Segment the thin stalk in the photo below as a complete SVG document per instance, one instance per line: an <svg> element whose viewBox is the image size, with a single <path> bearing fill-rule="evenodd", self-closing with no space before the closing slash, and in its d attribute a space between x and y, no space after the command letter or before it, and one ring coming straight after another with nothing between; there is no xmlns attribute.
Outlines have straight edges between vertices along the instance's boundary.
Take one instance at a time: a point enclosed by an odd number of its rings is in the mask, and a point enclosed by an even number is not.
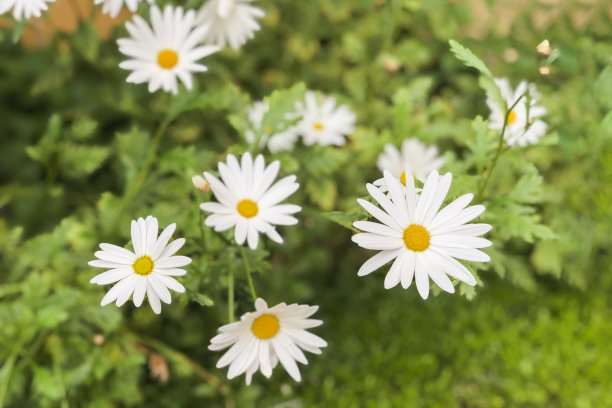
<svg viewBox="0 0 612 408"><path fill-rule="evenodd" d="M233 322L234 320L234 276L233 269L230 268L229 272L228 293L228 319L229 323Z"/></svg>
<svg viewBox="0 0 612 408"><path fill-rule="evenodd" d="M162 137L172 120L167 113L164 119L157 128L145 159L145 163L137 175L132 185L124 197L117 211L117 219L137 194L141 188L149 173L157 155L157 153Z"/></svg>
<svg viewBox="0 0 612 408"><path fill-rule="evenodd" d="M489 169L488 169L486 177L481 187L476 195L476 201L480 201L495 167L496 167L499 157L507 150L503 150L505 132L507 128L510 114L522 98L528 94L528 90L520 96L511 106L511 107L507 109L505 113L503 126L501 131L495 156Z"/></svg>
<svg viewBox="0 0 612 408"><path fill-rule="evenodd" d="M244 249L241 245L240 249L246 272L249 288L254 302L257 298L257 297L252 278L250 265Z"/></svg>

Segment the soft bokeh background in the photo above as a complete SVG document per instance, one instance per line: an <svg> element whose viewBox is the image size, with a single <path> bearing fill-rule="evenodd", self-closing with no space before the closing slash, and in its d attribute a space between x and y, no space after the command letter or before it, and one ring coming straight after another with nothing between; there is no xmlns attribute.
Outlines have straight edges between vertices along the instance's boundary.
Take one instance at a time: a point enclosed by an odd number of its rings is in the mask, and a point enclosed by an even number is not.
<svg viewBox="0 0 612 408"><path fill-rule="evenodd" d="M227 50L206 60L210 73L198 76L198 91L177 97L147 93L146 87L125 84L126 73L117 68L120 56L113 40L126 34L123 28L85 0L59 0L43 18L30 21L16 45L10 18L0 19L0 132L2 157L0 168L0 405L15 407L122 406L331 407L612 407L611 302L612 189L612 6L606 0L474 1L361 0L257 1L267 12L261 32L239 52ZM514 188L525 172L527 188L515 204L531 209L533 216L511 218L493 227L492 268L479 268L480 284L475 293L439 294L424 302L414 289L382 289L383 272L357 279L356 270L371 252L356 249L344 224L356 217L355 197L366 195L364 183L378 177L374 162L383 145L414 136L439 146L455 175L456 193L470 186L470 142L479 129L470 125L474 117L489 115L475 71L462 65L449 51L448 40L454 37L481 57L496 75L536 83L548 110L549 135L537 146L505 155L484 199L493 211L503 212L496 199ZM286 173L297 173L303 188L291 201L304 205L299 226L284 228L285 246L270 245L248 255L256 270L257 293L273 304L283 301L318 304L325 325L313 330L329 342L329 347L302 369L303 382L296 384L279 367L269 382L259 375L248 389L241 378L227 382L224 371L213 368L220 355L205 349L218 326L226 322L226 275L229 267L237 272L237 313L252 309L239 254L204 227L197 203L211 198L193 189L190 176L215 167L228 151L241 153L246 147L234 126L248 101L300 82L336 96L358 113L359 127L345 148L305 149L278 156ZM163 226L177 221L177 235L189 239L183 252L195 258L184 283L189 290L156 316L147 308L98 306L105 290L87 283L99 271L87 266L99 242L127 243L130 219L150 214L157 216ZM553 62L535 49L546 38L558 56ZM154 134L160 123L173 120L157 146ZM199 7L200 0L188 0L184 7Z"/></svg>

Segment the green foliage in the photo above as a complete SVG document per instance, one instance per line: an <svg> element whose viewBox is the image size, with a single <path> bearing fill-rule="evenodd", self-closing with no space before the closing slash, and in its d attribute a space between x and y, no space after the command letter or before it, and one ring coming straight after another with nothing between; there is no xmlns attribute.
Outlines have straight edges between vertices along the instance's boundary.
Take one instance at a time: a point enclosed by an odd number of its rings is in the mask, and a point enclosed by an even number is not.
<svg viewBox="0 0 612 408"><path fill-rule="evenodd" d="M447 407L546 406L591 407L610 406L612 361L607 350L610 336L609 313L612 184L611 43L608 18L595 5L588 25L577 29L571 17L586 6L570 2L545 32L556 51L546 58L533 50L545 35L531 24L539 5L520 7L507 37L493 24L478 36L471 21L476 15L466 2L317 0L313 2L257 2L268 13L254 39L239 51L226 50L205 59L210 71L196 76L193 90L173 95L147 93L146 86L125 83L126 72L116 68L121 59L114 41L101 42L86 22L75 33L58 35L47 50L25 51L11 39L21 37L25 24L1 30L0 85L3 159L0 163L0 407L216 406ZM387 142L398 146L409 136L438 147L454 180L448 201L464 193L475 193L474 203L487 206L481 221L492 224L489 264L466 263L478 281L476 288L458 283L455 296L439 292L424 303L413 288L383 291L384 268L362 279L355 273L372 251L362 251L350 241L353 220L368 218L355 199L368 197L364 184L380 177L375 161ZM192 188L191 176L216 169L227 153L258 152L258 143L245 144L246 111L256 99L271 105L259 130L289 128L296 120L291 114L307 88L333 95L357 114L359 125L343 147L303 146L265 158L281 162L281 176L296 174L300 189L287 201L303 206L298 226L282 227L283 246L265 240L256 251L239 251L230 232L218 233L207 227L198 205L213 197ZM309 366L301 366L303 381L297 385L278 367L269 381L258 373L248 388L242 378L229 381L215 365L221 355L207 351L208 341L227 320L230 274L234 274L235 316L253 309L244 259L253 273L257 294L271 302L318 304L323 327L312 330L330 343L321 356L309 355ZM187 238L181 253L194 259L181 281L187 289L157 316L146 307L98 305L106 290L88 283L99 271L87 265L101 242L128 245L130 219L155 214L162 226L177 223L176 237ZM549 134L536 145L510 149L502 143L498 132L488 130L486 95L506 109L492 78L504 77L536 83L548 112ZM165 366L170 376L165 384L156 374ZM550 65L550 75L539 75L539 67Z"/></svg>

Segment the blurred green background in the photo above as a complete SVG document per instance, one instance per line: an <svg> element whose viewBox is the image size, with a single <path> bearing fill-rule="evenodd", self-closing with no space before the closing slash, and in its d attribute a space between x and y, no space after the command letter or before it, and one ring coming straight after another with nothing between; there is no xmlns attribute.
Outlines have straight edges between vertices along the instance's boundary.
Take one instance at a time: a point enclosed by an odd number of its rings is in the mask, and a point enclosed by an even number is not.
<svg viewBox="0 0 612 408"><path fill-rule="evenodd" d="M226 50L205 60L210 72L197 76L197 89L177 96L147 93L145 86L126 85L114 39L127 35L120 24L105 20L89 3L77 0L58 3L41 19L31 21L17 45L9 19L0 20L0 131L2 159L0 165L0 404L9 407L217 406L242 407L612 407L611 303L612 186L612 7L609 1L515 1L367 0L257 1L268 12L256 37L239 51ZM536 83L548 112L549 133L539 145L507 154L492 179L485 202L494 214L507 208L496 202L526 175L529 188L514 205L533 213L494 224L491 268L478 267L481 283L474 293L440 294L423 302L414 288L383 290L383 271L358 279L355 271L371 252L359 250L341 225L360 217L354 198L366 195L364 184L377 178L376 157L384 145L414 136L439 146L455 176L453 195L469 190L475 179L471 142L480 128L471 121L488 113L475 71L462 65L449 51L448 39L460 41L485 61L495 75ZM239 125L249 102L298 83L335 95L357 113L358 127L345 148L304 148L277 156L286 174L296 173L303 188L289 201L303 206L300 225L282 229L286 245L267 244L248 255L257 272L255 286L269 304L298 302L321 305L316 316L326 323L314 331L330 343L321 356L310 356L298 385L279 367L268 382L258 373L251 388L240 378L227 382L225 370L213 368L220 355L205 348L219 326L226 323L226 272L231 268L240 276L236 292L238 314L253 309L238 252L202 225L198 204L211 198L193 189L190 176L212 169L228 153L245 151ZM195 259L183 281L189 293L175 296L158 317L147 308L98 306L105 289L87 283L99 271L87 266L99 242L128 243L130 219L152 214L164 225L177 222L177 234L189 241L182 253ZM551 62L535 48L547 38L558 58ZM165 121L171 123L156 146L155 130ZM199 7L201 1L180 2L187 8Z"/></svg>

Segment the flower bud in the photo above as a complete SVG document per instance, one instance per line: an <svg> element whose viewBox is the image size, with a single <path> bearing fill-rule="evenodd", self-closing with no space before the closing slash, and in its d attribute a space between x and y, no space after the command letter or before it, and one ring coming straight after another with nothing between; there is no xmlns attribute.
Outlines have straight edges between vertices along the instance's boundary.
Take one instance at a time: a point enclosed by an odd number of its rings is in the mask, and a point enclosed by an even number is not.
<svg viewBox="0 0 612 408"><path fill-rule="evenodd" d="M205 180L202 176L198 175L194 175L192 178L192 181L195 188L202 192L206 192L210 190L210 185L207 180Z"/></svg>

